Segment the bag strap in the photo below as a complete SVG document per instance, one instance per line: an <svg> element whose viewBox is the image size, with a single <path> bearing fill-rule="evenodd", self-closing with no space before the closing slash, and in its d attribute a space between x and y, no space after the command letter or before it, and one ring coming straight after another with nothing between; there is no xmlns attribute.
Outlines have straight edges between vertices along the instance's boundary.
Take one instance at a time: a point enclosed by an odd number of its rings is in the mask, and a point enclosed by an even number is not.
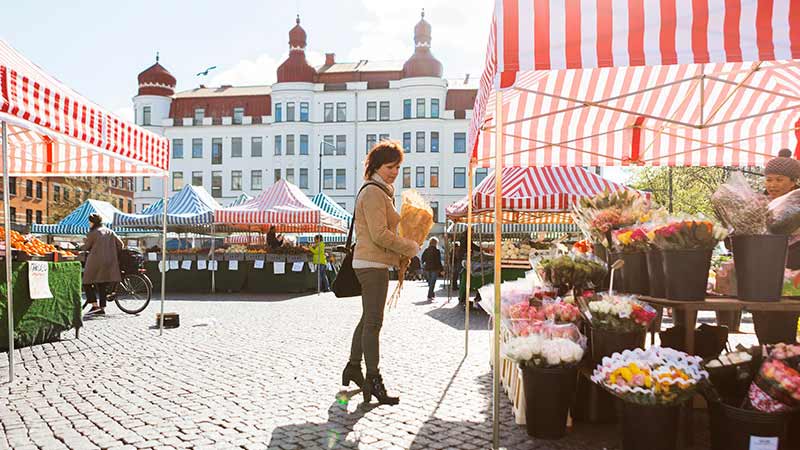
<svg viewBox="0 0 800 450"><path fill-rule="evenodd" d="M373 181L366 181L359 190L356 197L355 204L357 205L358 198L363 190L369 185L373 185L378 187L388 196L393 199L388 190L383 186ZM354 211L350 226L346 243L346 247L347 251L351 251L352 238L356 215L356 209L354 206Z"/></svg>

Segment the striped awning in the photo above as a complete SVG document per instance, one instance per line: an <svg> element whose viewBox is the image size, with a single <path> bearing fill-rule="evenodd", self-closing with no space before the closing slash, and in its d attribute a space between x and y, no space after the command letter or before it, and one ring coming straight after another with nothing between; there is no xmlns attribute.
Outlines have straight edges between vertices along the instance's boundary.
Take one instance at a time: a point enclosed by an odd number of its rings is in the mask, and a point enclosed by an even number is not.
<svg viewBox="0 0 800 450"><path fill-rule="evenodd" d="M246 193L242 193L235 199L229 203L225 206L226 208L240 205L254 198Z"/></svg>
<svg viewBox="0 0 800 450"><path fill-rule="evenodd" d="M244 231L248 230L253 231L267 229L271 226L275 226L277 232L294 233L317 232L344 232L346 228L345 220L333 216L317 207L298 187L284 180L279 181L252 199L238 206L218 210L214 212L214 223L223 226L228 226L232 229Z"/></svg>
<svg viewBox="0 0 800 450"><path fill-rule="evenodd" d="M110 203L104 201L89 199L84 202L77 208L56 224L31 224L30 231L33 234L66 235L86 235L89 231L89 216L92 214L97 214L101 216L104 225L113 228L113 220L114 214L120 211ZM139 234L146 233L146 230L122 228L114 228L116 234Z"/></svg>
<svg viewBox="0 0 800 450"><path fill-rule="evenodd" d="M505 166L594 166L627 165L762 166L782 148L790 148L800 158L800 2L793 0L577 0L497 0L482 78L468 137L477 166L493 166L497 132L501 132ZM497 92L502 89L503 130L496 130Z"/></svg>
<svg viewBox="0 0 800 450"><path fill-rule="evenodd" d="M322 210L327 213L337 218L343 219L347 222L348 226L353 217L352 214L345 209L324 193L320 192L311 198L312 202Z"/></svg>
<svg viewBox="0 0 800 450"><path fill-rule="evenodd" d="M189 185L185 185L178 193L168 200L167 213L167 227L193 227L209 225L213 222L213 212L221 208L218 202L202 187ZM159 201L147 210L148 214L128 214L120 212L115 213L113 224L117 227L162 228L163 218L163 201Z"/></svg>
<svg viewBox="0 0 800 450"><path fill-rule="evenodd" d="M12 176L60 176L163 175L169 167L169 140L122 120L93 103L42 70L5 42L0 39L0 121L8 122L9 171Z"/></svg>
<svg viewBox="0 0 800 450"><path fill-rule="evenodd" d="M513 234L549 233L580 233L581 231L578 226L573 223L549 224L527 224L509 223L502 225L501 231L504 235ZM473 231L473 237L476 234L483 234L489 236L493 235L495 223L479 223L474 226ZM456 230L460 232L466 230L467 224L463 222L456 223Z"/></svg>
<svg viewBox="0 0 800 450"><path fill-rule="evenodd" d="M592 197L605 191L617 191L629 189L624 185L607 180L593 172L580 167L505 167L503 172L501 193L504 223L549 224L564 224L573 222L571 214L572 206L582 198ZM475 222L494 223L495 187L495 179L493 171L473 190L473 214ZM447 217L455 221L466 221L468 202L468 197L462 199L446 208ZM642 195L649 196L649 192Z"/></svg>

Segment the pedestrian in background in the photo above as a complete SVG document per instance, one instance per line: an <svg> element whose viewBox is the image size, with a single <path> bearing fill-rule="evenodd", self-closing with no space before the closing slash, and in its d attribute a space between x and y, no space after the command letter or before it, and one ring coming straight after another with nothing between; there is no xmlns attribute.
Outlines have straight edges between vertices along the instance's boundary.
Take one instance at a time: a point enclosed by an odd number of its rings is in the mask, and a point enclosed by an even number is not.
<svg viewBox="0 0 800 450"><path fill-rule="evenodd" d="M322 239L321 235L317 234L314 239L314 244L311 245L310 249L313 256L313 264L315 264L318 272L318 287L324 292L328 292L330 289L326 270L327 264L327 260L325 252L325 244Z"/></svg>
<svg viewBox="0 0 800 450"><path fill-rule="evenodd" d="M86 295L87 303L92 306L86 315L104 315L107 302L107 296L113 284L121 281L121 277L117 254L123 249L123 242L113 231L103 225L101 216L95 213L89 216L90 230L84 241L83 251L88 252L83 277L83 284Z"/></svg>
<svg viewBox="0 0 800 450"><path fill-rule="evenodd" d="M437 246L438 246L438 239L434 237L429 240L429 245L423 253L422 260L423 268L428 285L428 300L433 301L435 297L435 287L439 274L443 269L441 253Z"/></svg>

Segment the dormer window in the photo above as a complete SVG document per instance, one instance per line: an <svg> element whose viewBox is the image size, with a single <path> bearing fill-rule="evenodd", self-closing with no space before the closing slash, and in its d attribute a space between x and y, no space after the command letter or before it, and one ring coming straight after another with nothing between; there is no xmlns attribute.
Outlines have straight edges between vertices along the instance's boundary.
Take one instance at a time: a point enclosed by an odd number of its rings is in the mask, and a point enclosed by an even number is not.
<svg viewBox="0 0 800 450"><path fill-rule="evenodd" d="M204 108L197 108L194 110L193 125L195 126L199 126L203 124L204 116L205 116L205 112Z"/></svg>
<svg viewBox="0 0 800 450"><path fill-rule="evenodd" d="M237 107L233 109L233 113L232 122L235 125L241 125L243 122L244 112L244 108L242 107Z"/></svg>

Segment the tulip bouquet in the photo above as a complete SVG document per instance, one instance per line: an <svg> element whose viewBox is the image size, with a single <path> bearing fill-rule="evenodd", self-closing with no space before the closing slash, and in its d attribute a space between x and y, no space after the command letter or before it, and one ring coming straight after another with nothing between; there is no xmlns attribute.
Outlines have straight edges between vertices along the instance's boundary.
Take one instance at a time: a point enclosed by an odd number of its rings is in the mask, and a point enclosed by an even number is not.
<svg viewBox="0 0 800 450"><path fill-rule="evenodd" d="M614 247L618 252L629 253L643 252L648 250L650 246L650 240L647 234L647 228L640 226L618 230L612 233Z"/></svg>
<svg viewBox="0 0 800 450"><path fill-rule="evenodd" d="M754 409L764 412L783 412L797 410L800 406L800 345L794 344L778 344L770 349L768 356L764 361L750 386L748 396L750 406Z"/></svg>
<svg viewBox="0 0 800 450"><path fill-rule="evenodd" d="M662 250L679 250L702 249L710 249L717 245L718 242L726 238L728 234L727 230L715 222L705 219L677 219L655 228L648 233L650 239L656 247Z"/></svg>
<svg viewBox="0 0 800 450"><path fill-rule="evenodd" d="M647 328L656 316L655 310L649 305L639 302L635 297L603 294L599 299L588 303L588 308L591 314L592 327L599 329L622 332L638 331Z"/></svg>
<svg viewBox="0 0 800 450"><path fill-rule="evenodd" d="M642 222L649 220L650 202L636 191L627 190L612 192L606 191L594 197L581 199L574 207L574 214L576 223L586 235L591 237L593 241L602 243L610 248L612 243L610 232Z"/></svg>
<svg viewBox="0 0 800 450"><path fill-rule="evenodd" d="M574 324L565 325L543 324L537 333L521 336L514 336L503 344L503 355L522 365L528 365L538 367L571 367L577 365L583 357L587 339L582 335Z"/></svg>
<svg viewBox="0 0 800 450"><path fill-rule="evenodd" d="M626 350L621 353L615 353L610 357L604 357L601 364L594 370L591 379L614 395L627 402L645 405L675 405L691 397L700 383L708 378L708 374L701 366L701 358L672 349L653 346L646 350L642 349Z"/></svg>

